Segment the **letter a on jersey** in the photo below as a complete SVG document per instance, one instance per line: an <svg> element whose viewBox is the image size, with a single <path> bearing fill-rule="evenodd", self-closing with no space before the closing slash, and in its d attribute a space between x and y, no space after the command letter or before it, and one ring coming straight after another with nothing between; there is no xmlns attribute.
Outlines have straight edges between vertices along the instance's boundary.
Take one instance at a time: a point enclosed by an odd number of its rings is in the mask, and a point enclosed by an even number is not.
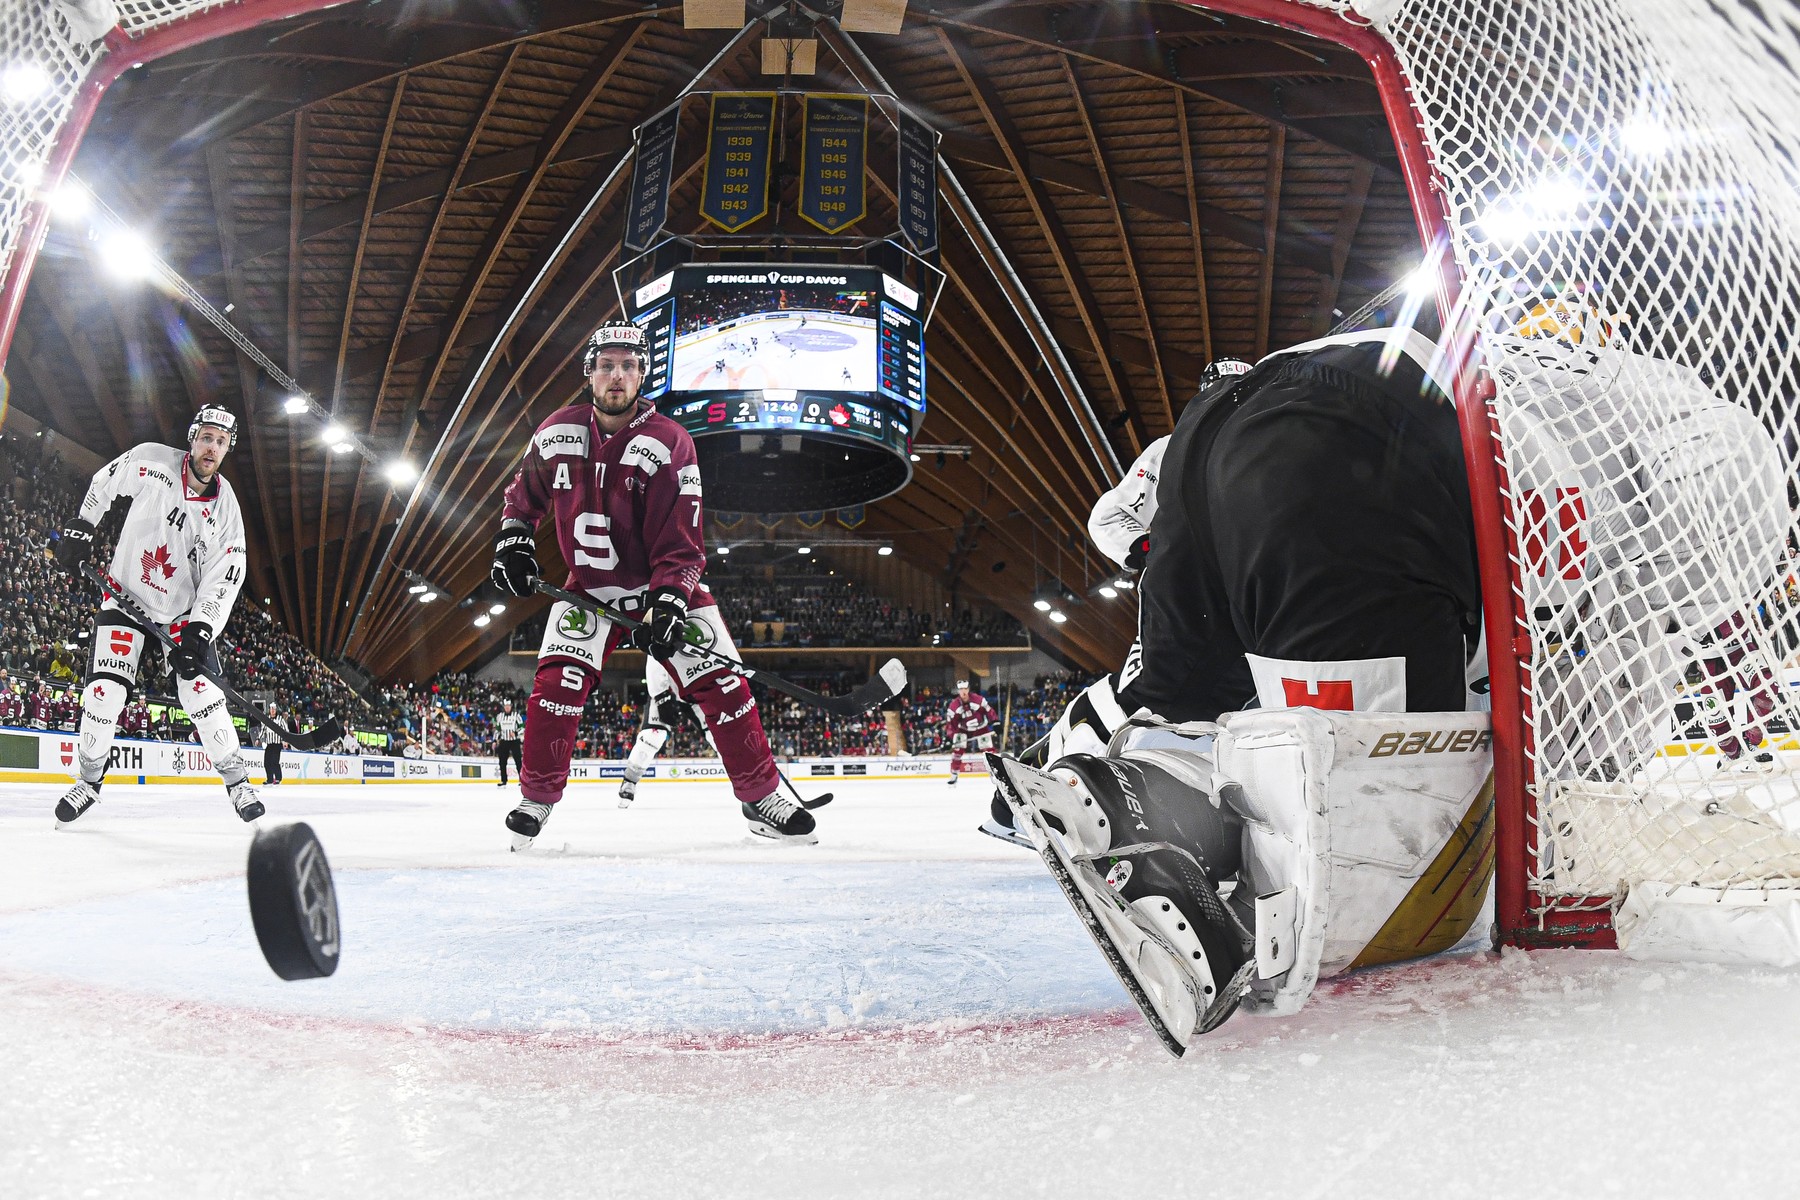
<svg viewBox="0 0 1800 1200"><path fill-rule="evenodd" d="M558 463L552 486L553 490L572 490L572 483L568 463Z"/></svg>

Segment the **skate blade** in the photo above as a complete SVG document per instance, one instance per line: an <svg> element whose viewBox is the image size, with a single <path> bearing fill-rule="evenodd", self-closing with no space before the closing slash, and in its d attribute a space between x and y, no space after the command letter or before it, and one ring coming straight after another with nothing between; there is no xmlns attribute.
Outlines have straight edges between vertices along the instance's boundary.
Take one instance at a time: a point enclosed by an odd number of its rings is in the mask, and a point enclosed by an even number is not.
<svg viewBox="0 0 1800 1200"><path fill-rule="evenodd" d="M528 836L508 831L511 840L510 849L513 853L531 850L535 842L535 836Z"/></svg>
<svg viewBox="0 0 1800 1200"><path fill-rule="evenodd" d="M621 796L618 802L619 809L626 809L633 803L634 797L629 797Z"/></svg>
<svg viewBox="0 0 1800 1200"><path fill-rule="evenodd" d="M1017 847L1036 852L1037 848L1028 837L1015 828L1002 826L990 819L976 827L979 832Z"/></svg>
<svg viewBox="0 0 1800 1200"><path fill-rule="evenodd" d="M1043 860L1104 957L1166 1050L1180 1058L1194 1038L1215 1028L1233 1013L1253 973L1254 961L1247 962L1219 994L1209 998L1204 994L1209 982L1200 980L1188 970L1182 956L1158 931L1141 923L1139 916L1090 867L1069 857L1062 841L1043 820L1036 800L1061 782L1010 759L993 756L995 781L1023 827L1030 829Z"/></svg>
<svg viewBox="0 0 1800 1200"><path fill-rule="evenodd" d="M803 845L817 844L818 839L816 831L804 834L785 834L771 826L758 822L749 822L749 831L753 835L782 844Z"/></svg>

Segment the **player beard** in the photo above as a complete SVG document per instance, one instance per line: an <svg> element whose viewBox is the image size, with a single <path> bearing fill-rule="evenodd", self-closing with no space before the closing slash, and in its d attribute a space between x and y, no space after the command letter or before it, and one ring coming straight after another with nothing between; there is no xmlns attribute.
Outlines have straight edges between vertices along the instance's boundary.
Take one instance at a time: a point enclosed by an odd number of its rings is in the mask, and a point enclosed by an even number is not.
<svg viewBox="0 0 1800 1200"><path fill-rule="evenodd" d="M203 488L209 486L221 464L221 458L215 455L203 458L202 455L210 452L190 453L188 463L189 471Z"/></svg>
<svg viewBox="0 0 1800 1200"><path fill-rule="evenodd" d="M635 408L638 399L636 391L614 384L609 385L596 391L593 396L593 405L602 416L617 417L626 414Z"/></svg>

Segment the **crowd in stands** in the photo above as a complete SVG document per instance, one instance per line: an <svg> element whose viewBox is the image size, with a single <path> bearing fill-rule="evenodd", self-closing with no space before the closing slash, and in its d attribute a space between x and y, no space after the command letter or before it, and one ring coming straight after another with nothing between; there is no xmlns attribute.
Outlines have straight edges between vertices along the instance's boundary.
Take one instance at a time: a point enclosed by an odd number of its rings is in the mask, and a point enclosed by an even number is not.
<svg viewBox="0 0 1800 1200"><path fill-rule="evenodd" d="M376 707L403 741L417 740L421 707L429 710L423 751L430 753L489 755L495 752L491 720L506 699L529 718L526 692L515 685L446 672L429 683L392 687L381 694ZM886 714L878 709L852 718L836 717L767 690L759 698L761 717L773 751L782 760L820 756L884 755L890 752ZM622 690L602 686L591 693L578 726L576 756L621 759L628 754L644 718L645 689L634 680ZM1031 688L983 688L998 713L1012 715L1005 745L1016 751L1039 739L1065 707L1094 677L1073 672L1038 677ZM906 747L912 753L934 753L948 744L940 726L954 691L920 686L897 699ZM674 729L663 754L676 757L713 757L702 728L687 707L678 703L669 712ZM850 690L856 681L841 672L820 672L794 680L827 695Z"/></svg>
<svg viewBox="0 0 1800 1200"><path fill-rule="evenodd" d="M75 512L82 485L53 454L39 454L36 441L0 435L0 723L72 731L77 727L94 597L62 575L43 550L51 534ZM390 687L365 700L246 594L219 639L222 659L239 690L274 701L283 720L308 727L335 715L354 728L391 734L390 747L433 753L492 754L492 721L506 698L523 714L528 695L514 685L448 672L427 683ZM721 608L743 644L801 646L987 645L1023 643L1024 629L1008 615L964 609L952 621L869 595L855 581L831 574L787 575L773 580L760 572L739 578L720 573ZM772 747L780 758L888 753L887 715L878 710L853 718L835 718L774 693L763 693L762 716ZM621 759L628 753L643 718L644 686L635 680L624 688L596 687L580 722L577 754ZM173 699L174 688L161 654L146 654L140 664L140 690L120 721L122 734L188 740L194 732ZM1013 713L1008 745L1018 749L1036 739L1082 685L1070 676L1040 678L1035 688L986 692L998 711ZM939 728L950 696L927 686L898 699L906 744L914 753L935 750L944 741ZM669 754L704 758L712 753L693 714L677 703ZM827 669L798 680L828 695L855 686L849 673ZM110 555L105 524L94 560L104 563ZM421 739L421 709L431 710Z"/></svg>

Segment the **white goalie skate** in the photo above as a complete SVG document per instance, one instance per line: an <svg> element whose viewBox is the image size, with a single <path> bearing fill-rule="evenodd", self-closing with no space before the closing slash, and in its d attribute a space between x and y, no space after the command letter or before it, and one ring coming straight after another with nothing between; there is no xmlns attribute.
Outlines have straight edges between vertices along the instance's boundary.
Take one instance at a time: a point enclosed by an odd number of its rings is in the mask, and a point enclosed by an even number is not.
<svg viewBox="0 0 1800 1200"><path fill-rule="evenodd" d="M1195 1038L1219 1025L1234 1012L1256 970L1255 958L1242 927L1226 909L1194 852L1168 841L1136 842L1128 832L1116 839L1104 805L1075 783L993 754L993 778L1014 811L1017 828L1027 832L1095 942L1165 1048L1180 1057Z"/></svg>

